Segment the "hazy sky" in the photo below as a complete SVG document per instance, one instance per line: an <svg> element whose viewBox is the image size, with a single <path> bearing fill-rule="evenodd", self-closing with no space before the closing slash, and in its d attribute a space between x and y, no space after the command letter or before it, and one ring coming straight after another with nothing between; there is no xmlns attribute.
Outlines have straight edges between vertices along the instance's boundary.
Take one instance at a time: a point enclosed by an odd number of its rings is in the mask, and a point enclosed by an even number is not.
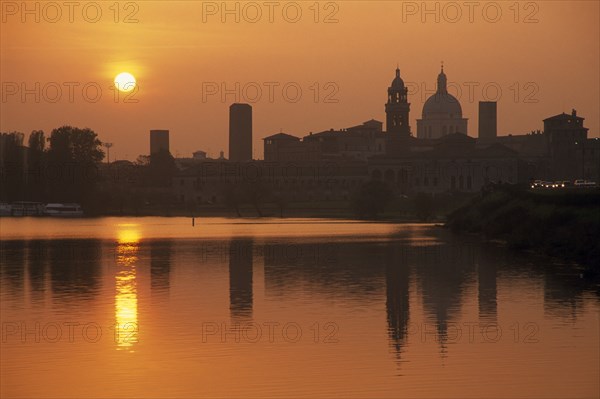
<svg viewBox="0 0 600 399"><path fill-rule="evenodd" d="M229 2L225 7L222 2L183 1L93 2L26 2L1 1L2 17L0 40L2 94L0 131L50 130L65 124L91 128L99 134L101 140L114 143L110 158L131 159L149 152L149 129L170 129L172 154L187 157L200 148L213 156L228 148L228 106L234 102L251 102L253 107L255 157L262 158L262 138L281 131L300 136L316 131L354 126L372 118L385 122L384 103L397 63L409 88L410 113L413 135L427 95L433 92L442 59L452 93L459 97L465 118L469 118L468 135L477 136L477 101L498 98L499 135L520 134L542 128L542 119L574 108L585 119L591 138L600 136L600 13L598 1L476 2L404 2L400 1L278 2ZM123 93L116 98L112 78L124 70L131 73L138 79L138 89L127 102Z"/></svg>

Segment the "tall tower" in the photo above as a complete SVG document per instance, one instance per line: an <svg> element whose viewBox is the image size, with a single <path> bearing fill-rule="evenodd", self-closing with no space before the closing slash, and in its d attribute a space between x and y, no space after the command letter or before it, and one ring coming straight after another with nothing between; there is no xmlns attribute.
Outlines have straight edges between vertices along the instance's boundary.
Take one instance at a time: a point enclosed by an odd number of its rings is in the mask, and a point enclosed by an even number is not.
<svg viewBox="0 0 600 399"><path fill-rule="evenodd" d="M248 104L235 103L230 106L229 131L229 160L239 162L252 161L252 107Z"/></svg>
<svg viewBox="0 0 600 399"><path fill-rule="evenodd" d="M155 154L164 150L169 151L169 130L150 130L150 155Z"/></svg>
<svg viewBox="0 0 600 399"><path fill-rule="evenodd" d="M407 101L407 90L401 77L399 67L396 70L396 75L391 85L388 89L388 100L385 106L386 118L386 131L396 137L407 137L411 135L409 120L410 105Z"/></svg>
<svg viewBox="0 0 600 399"><path fill-rule="evenodd" d="M493 101L479 101L479 115L478 134L478 138L482 141L486 141L490 142L495 140L497 136L497 102Z"/></svg>

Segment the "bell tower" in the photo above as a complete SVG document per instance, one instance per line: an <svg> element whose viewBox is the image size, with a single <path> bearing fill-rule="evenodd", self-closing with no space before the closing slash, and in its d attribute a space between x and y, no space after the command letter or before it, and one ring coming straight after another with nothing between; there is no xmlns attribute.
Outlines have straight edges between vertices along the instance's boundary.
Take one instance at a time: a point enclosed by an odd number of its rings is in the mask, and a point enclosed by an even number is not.
<svg viewBox="0 0 600 399"><path fill-rule="evenodd" d="M388 99L385 106L386 118L386 127L387 133L397 137L407 137L411 135L409 120L410 105L407 101L407 93L408 89L405 86L403 81L400 76L400 71L398 67L396 70L396 75L391 85L388 89Z"/></svg>

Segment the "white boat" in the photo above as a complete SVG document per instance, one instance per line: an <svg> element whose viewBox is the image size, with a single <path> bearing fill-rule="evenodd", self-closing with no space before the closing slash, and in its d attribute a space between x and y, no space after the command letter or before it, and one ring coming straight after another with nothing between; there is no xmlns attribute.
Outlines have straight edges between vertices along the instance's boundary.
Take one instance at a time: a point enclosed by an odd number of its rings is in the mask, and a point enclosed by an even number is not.
<svg viewBox="0 0 600 399"><path fill-rule="evenodd" d="M66 204L58 203L52 203L45 206L45 215L49 216L60 217L83 217L83 211L80 205L75 203Z"/></svg>

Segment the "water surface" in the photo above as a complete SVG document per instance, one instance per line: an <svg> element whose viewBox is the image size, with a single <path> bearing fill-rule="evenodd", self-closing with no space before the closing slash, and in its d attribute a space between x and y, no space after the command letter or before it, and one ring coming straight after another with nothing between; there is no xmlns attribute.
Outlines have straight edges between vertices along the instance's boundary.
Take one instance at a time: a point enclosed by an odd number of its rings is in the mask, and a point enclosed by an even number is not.
<svg viewBox="0 0 600 399"><path fill-rule="evenodd" d="M111 218L64 220L28 218L0 219L2 244L0 284L2 335L0 364L2 397L498 397L597 397L599 393L599 312L598 287L579 278L578 270L545 259L513 253L504 248L454 236L436 226L299 219L197 219L194 227L189 218Z"/></svg>

